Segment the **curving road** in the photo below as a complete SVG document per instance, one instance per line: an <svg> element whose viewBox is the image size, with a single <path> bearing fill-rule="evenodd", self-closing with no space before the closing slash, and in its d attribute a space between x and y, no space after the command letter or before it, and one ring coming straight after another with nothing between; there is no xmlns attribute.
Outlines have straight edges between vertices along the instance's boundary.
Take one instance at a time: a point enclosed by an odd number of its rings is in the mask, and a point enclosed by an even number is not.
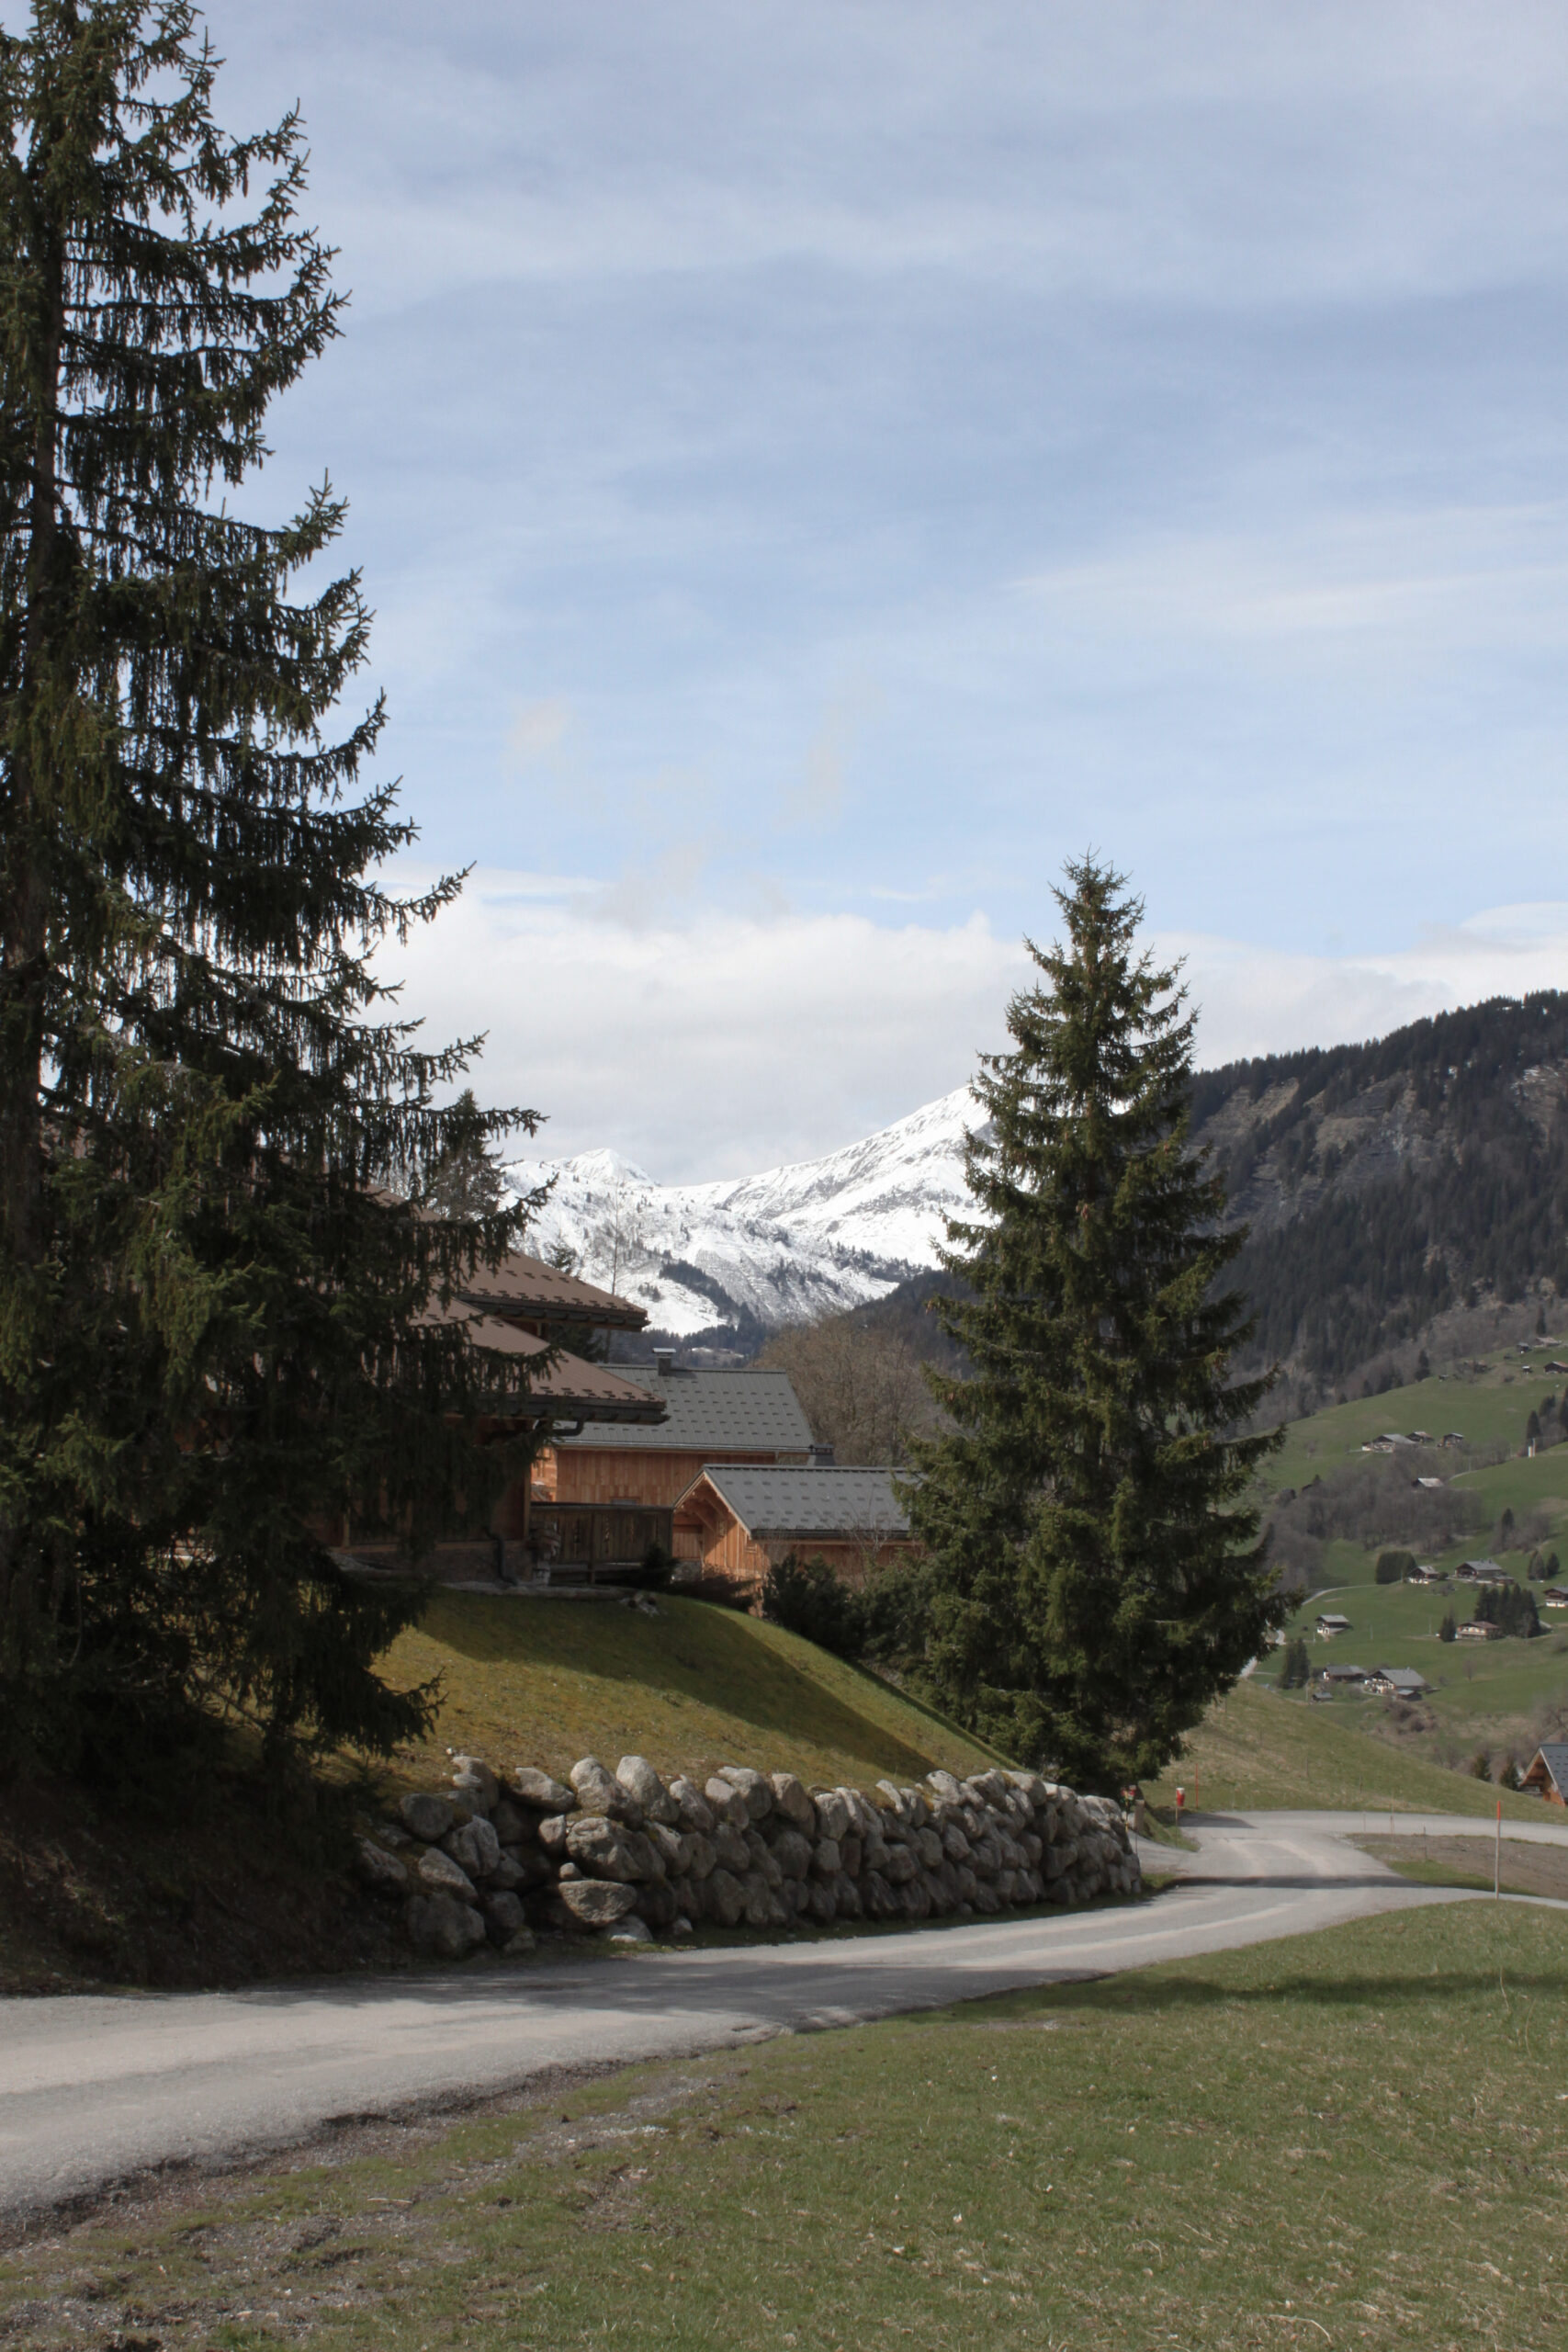
<svg viewBox="0 0 1568 2352"><path fill-rule="evenodd" d="M1350 1834L1486 1834L1492 1825L1467 1817L1270 1813L1202 1816L1194 1854L1145 1846L1146 1870L1181 1874L1166 1896L1146 1906L917 1929L903 1935L591 1959L578 1957L522 1968L328 1981L211 1995L142 1995L0 2001L0 2215L76 2202L167 2164L219 2165L299 2143L335 2121L505 2091L548 2069L685 2054L787 2030L845 2024L999 1991L1243 1946L1408 1905L1477 1897L1408 1883L1346 1842ZM1545 1824L1505 1824L1506 1837L1568 1844L1568 1830Z"/></svg>

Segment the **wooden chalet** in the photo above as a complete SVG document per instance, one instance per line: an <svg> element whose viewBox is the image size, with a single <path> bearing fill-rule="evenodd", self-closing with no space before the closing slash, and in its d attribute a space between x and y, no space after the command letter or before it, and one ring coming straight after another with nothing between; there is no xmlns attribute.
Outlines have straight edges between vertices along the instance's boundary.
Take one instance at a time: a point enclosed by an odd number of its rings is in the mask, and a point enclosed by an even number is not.
<svg viewBox="0 0 1568 2352"><path fill-rule="evenodd" d="M806 1468L709 1463L681 1496L674 1513L677 1539L700 1559L703 1574L754 1598L771 1568L793 1553L803 1561L822 1559L852 1585L863 1585L874 1568L908 1553L915 1544L907 1511L897 1498L891 1470L818 1464Z"/></svg>
<svg viewBox="0 0 1568 2352"><path fill-rule="evenodd" d="M635 1430L594 1415L576 1429L555 1430L533 1465L532 1529L542 1556L575 1510L656 1511L673 1525L666 1541L675 1558L695 1562L702 1556L696 1532L675 1508L707 1464L809 1467L815 1454L810 1430L786 1374L761 1369L694 1370L675 1367L672 1351L658 1351L653 1366L616 1366L615 1378L636 1391L648 1411Z"/></svg>
<svg viewBox="0 0 1568 2352"><path fill-rule="evenodd" d="M1538 1750L1521 1778L1520 1788L1536 1791L1547 1803L1568 1807L1568 1743L1544 1743Z"/></svg>
<svg viewBox="0 0 1568 2352"><path fill-rule="evenodd" d="M479 1268L446 1306L432 1307L432 1314L463 1322L471 1345L493 1356L528 1359L527 1389L495 1396L494 1409L480 1416L478 1433L482 1443L513 1436L523 1428L555 1438L577 1436L591 1426L645 1436L666 1418L663 1399L647 1385L575 1351L594 1345L609 1330L637 1331L647 1325L642 1308L524 1253L512 1253L495 1269ZM434 1566L438 1577L508 1577L509 1563L531 1571L542 1557L564 1572L592 1575L638 1566L652 1545L673 1551L670 1508L609 1509L586 1498L555 1513L542 1534L531 1525L533 1478L525 1473L507 1485L492 1514L489 1537L437 1544ZM393 1547L356 1544L345 1521L341 1544L371 1565Z"/></svg>

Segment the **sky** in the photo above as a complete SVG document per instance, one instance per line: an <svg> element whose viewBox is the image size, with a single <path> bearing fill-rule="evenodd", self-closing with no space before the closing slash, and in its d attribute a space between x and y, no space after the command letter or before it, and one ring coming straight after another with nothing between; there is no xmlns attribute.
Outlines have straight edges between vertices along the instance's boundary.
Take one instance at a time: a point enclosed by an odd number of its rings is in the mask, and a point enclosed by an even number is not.
<svg viewBox="0 0 1568 2352"><path fill-rule="evenodd" d="M405 876L472 865L463 900L389 964L433 1035L488 1033L479 1092L547 1113L546 1151L612 1145L666 1182L736 1174L837 1147L964 1082L1027 970L1021 937L1051 934L1062 862L1091 846L1129 873L1157 952L1185 955L1203 1060L1379 1033L1444 1004L1568 981L1568 45L1555 4L1094 0L475 0L459 11L394 0L211 2L220 119L238 130L300 103L314 155L309 204L353 296L343 338L276 410L258 517L328 473L352 503L344 547L378 616L367 688L389 697L378 774L397 774L422 838Z"/></svg>

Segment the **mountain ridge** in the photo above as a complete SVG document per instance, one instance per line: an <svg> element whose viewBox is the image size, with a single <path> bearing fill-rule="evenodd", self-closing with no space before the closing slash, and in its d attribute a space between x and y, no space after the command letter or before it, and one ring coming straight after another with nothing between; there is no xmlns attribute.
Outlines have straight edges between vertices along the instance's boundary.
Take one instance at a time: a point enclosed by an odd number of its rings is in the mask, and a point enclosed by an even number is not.
<svg viewBox="0 0 1568 2352"><path fill-rule="evenodd" d="M1258 1356L1284 1363L1321 1385L1416 1340L1436 1317L1478 1295L1516 1302L1542 1283L1568 1295L1568 993L1498 999L1416 1022L1378 1040L1247 1058L1193 1075L1192 1135L1226 1178L1231 1216L1251 1229L1233 1272L1258 1315ZM935 1266L945 1217L965 1212L962 1142L982 1114L966 1085L840 1150L739 1179L668 1187L611 1151L514 1163L506 1172L519 1186L554 1176L555 1191L532 1229L531 1247L571 1249L585 1274L633 1296L656 1326L678 1339L726 1323L753 1332L868 1306Z"/></svg>

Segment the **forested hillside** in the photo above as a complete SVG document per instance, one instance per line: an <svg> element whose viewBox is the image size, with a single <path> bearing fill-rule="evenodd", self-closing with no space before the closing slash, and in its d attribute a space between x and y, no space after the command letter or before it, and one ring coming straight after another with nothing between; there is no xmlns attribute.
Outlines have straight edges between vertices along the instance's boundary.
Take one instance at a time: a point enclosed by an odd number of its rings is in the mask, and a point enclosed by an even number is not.
<svg viewBox="0 0 1568 2352"><path fill-rule="evenodd" d="M1226 1178L1234 1215L1249 1222L1252 1235L1235 1272L1258 1313L1258 1351L1331 1383L1380 1353L1412 1341L1438 1316L1482 1296L1519 1301L1544 1280L1568 1294L1568 994L1554 991L1520 1000L1498 1000L1415 1023L1376 1042L1263 1057L1198 1074L1193 1087L1194 1136L1213 1147Z"/></svg>

